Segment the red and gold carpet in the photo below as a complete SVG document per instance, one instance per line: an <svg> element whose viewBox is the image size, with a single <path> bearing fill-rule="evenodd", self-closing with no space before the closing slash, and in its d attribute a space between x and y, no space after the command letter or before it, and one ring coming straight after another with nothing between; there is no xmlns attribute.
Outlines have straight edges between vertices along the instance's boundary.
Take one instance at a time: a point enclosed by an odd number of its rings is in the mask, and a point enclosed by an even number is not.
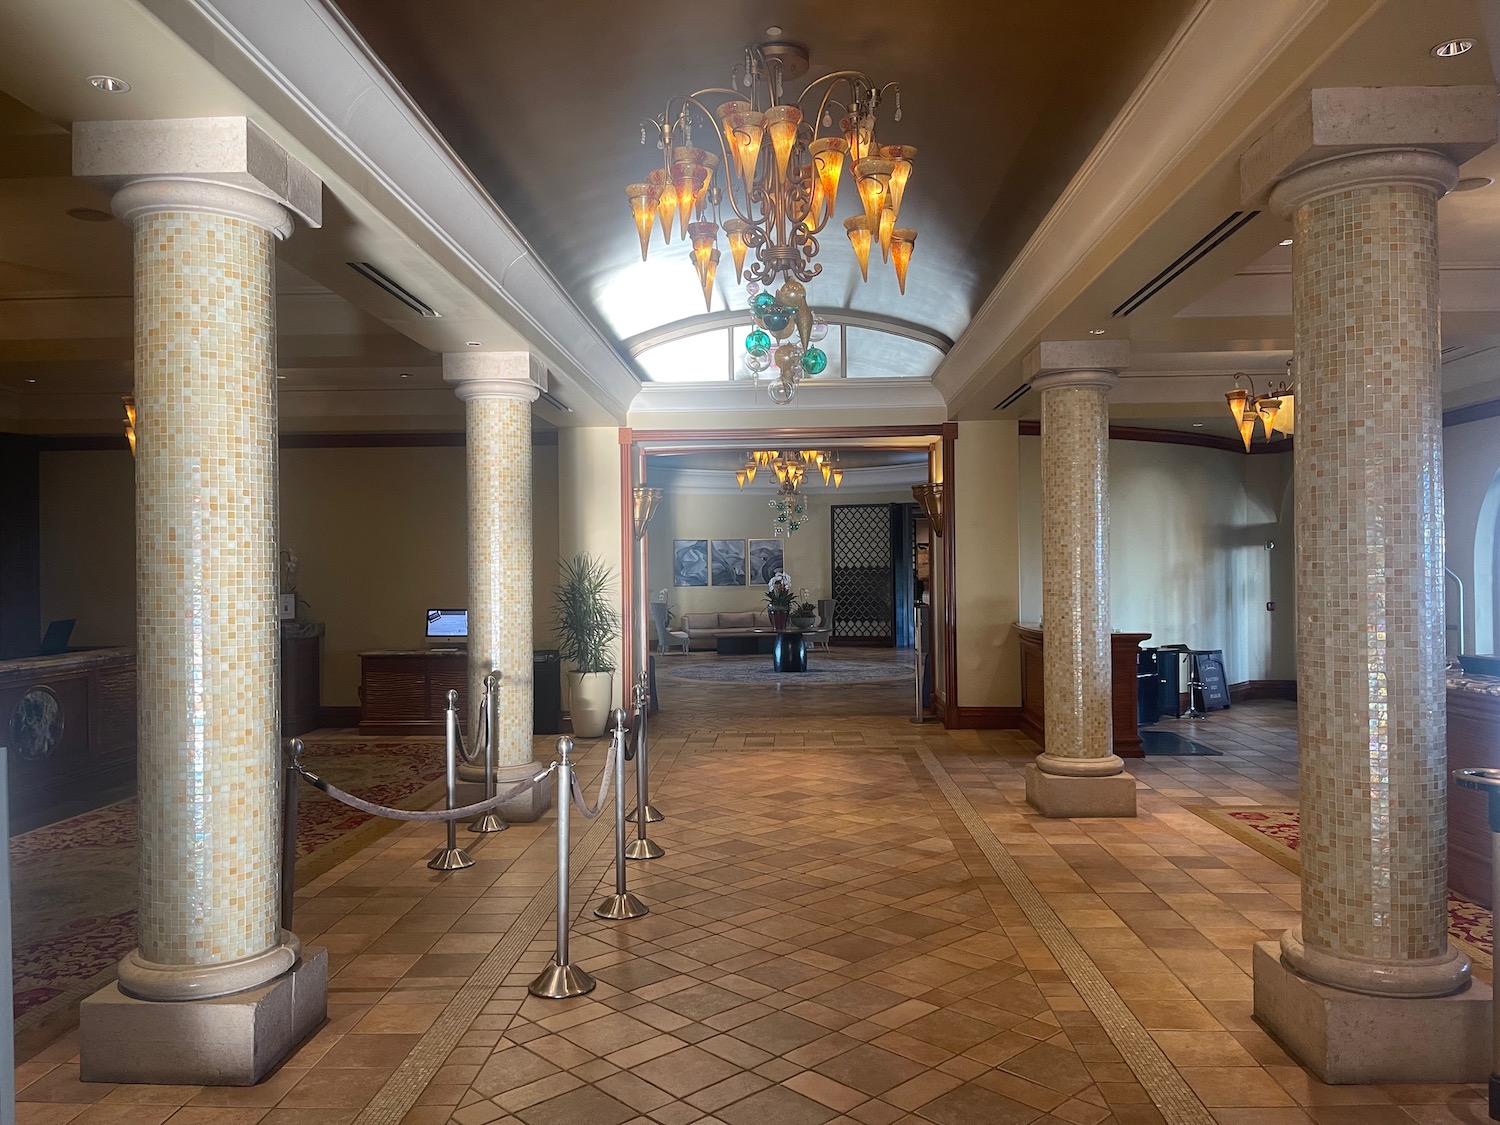
<svg viewBox="0 0 1500 1125"><path fill-rule="evenodd" d="M1228 807L1189 806L1191 811L1290 870L1300 873L1300 862L1297 854L1300 843L1300 816L1298 808L1289 806L1250 806ZM1492 912L1478 904L1449 892L1448 903L1450 940L1459 945L1476 966L1489 969L1492 963L1493 917Z"/></svg>
<svg viewBox="0 0 1500 1125"><path fill-rule="evenodd" d="M49 1036L76 1018L77 1002L113 978L116 962L135 945L135 909L137 892L136 803L133 798L11 838L14 1013L17 1034L45 1029ZM430 739L363 740L333 736L304 739L307 766L343 788L379 803L414 808L428 807L438 796L444 771L441 743ZM299 793L298 838L298 882L306 883L395 826L394 822L359 813L304 784Z"/></svg>

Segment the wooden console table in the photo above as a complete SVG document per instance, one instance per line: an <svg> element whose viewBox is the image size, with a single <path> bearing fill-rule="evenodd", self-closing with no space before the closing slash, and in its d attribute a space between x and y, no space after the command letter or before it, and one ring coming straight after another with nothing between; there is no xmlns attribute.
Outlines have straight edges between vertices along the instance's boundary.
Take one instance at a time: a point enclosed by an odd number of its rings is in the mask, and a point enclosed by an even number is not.
<svg viewBox="0 0 1500 1125"><path fill-rule="evenodd" d="M468 656L463 650L380 650L361 653L361 709L360 733L370 735L443 734L448 690L457 690L460 719L466 719L467 674Z"/></svg>
<svg viewBox="0 0 1500 1125"><path fill-rule="evenodd" d="M1141 643L1152 634L1112 633L1111 638L1111 705L1114 750L1121 758L1144 757L1137 721L1137 698L1136 657ZM1042 629L1019 625L1015 626L1020 644L1021 676L1021 712L1019 728L1030 739L1045 748L1045 715Z"/></svg>

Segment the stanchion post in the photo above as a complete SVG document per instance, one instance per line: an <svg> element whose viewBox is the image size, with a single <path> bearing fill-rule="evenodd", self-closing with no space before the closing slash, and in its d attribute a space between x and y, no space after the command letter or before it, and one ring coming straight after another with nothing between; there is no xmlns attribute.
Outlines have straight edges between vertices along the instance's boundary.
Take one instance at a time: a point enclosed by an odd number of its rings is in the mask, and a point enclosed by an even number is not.
<svg viewBox="0 0 1500 1125"><path fill-rule="evenodd" d="M295 874L298 828L298 790L299 776L296 770L296 763L304 748L302 740L294 738L286 743L290 753L284 757L282 824L282 851L280 901L280 925L283 930L292 930L294 910Z"/></svg>
<svg viewBox="0 0 1500 1125"><path fill-rule="evenodd" d="M643 671L639 675L633 689L633 705L640 719L641 729L637 751L638 795L638 807L629 814L632 821L638 817L641 808L645 808L646 820L650 823L659 823L665 819L664 815L649 802L649 759L647 730L649 710L649 674Z"/></svg>
<svg viewBox="0 0 1500 1125"><path fill-rule="evenodd" d="M447 695L446 724L446 808L450 811L456 807L457 767L459 728L456 690L450 690ZM440 871L451 871L474 866L475 860L457 844L455 820L449 819L446 823L446 847L440 850L428 863L429 868Z"/></svg>
<svg viewBox="0 0 1500 1125"><path fill-rule="evenodd" d="M494 760L497 737L498 719L499 673L492 672L483 679L485 728L484 758L485 778L484 792L486 800L492 800L496 794L495 764ZM497 833L509 827L491 810L476 817L469 827L469 831L480 834Z"/></svg>
<svg viewBox="0 0 1500 1125"><path fill-rule="evenodd" d="M613 750L616 775L615 812L616 892L602 899L594 911L595 916L609 920L625 920L646 915L650 910L640 899L628 890L626 870L626 804L624 787L627 714L623 709L615 709L614 714Z"/></svg>
<svg viewBox="0 0 1500 1125"><path fill-rule="evenodd" d="M636 685L634 695L637 720L640 724L636 756L637 807L630 816L637 826L637 838L628 844L625 854L628 860L649 860L663 856L666 852L661 846L648 838L647 827L648 821L663 819L659 813L653 818L649 800L647 688L643 682Z"/></svg>
<svg viewBox="0 0 1500 1125"><path fill-rule="evenodd" d="M915 707L914 716L908 721L913 724L921 724L932 721L923 705L923 687L925 671L924 627L924 612L930 608L927 604L920 602L913 602L914 617L915 689Z"/></svg>
<svg viewBox="0 0 1500 1125"><path fill-rule="evenodd" d="M1500 907L1500 769L1484 768L1467 768L1453 771L1452 779L1456 785L1483 793L1487 801L1488 826L1492 834L1492 902ZM1488 1115L1491 1120L1500 1121L1500 1003L1494 1006L1492 1032L1492 1072L1488 1082Z"/></svg>
<svg viewBox="0 0 1500 1125"><path fill-rule="evenodd" d="M557 895L556 950L553 958L542 972L528 987L530 994L543 998L559 999L585 994L596 988L596 982L589 974L569 961L570 886L570 806L572 799L573 767L569 757L574 747L573 739L564 736L557 741L559 759L556 775L555 805L557 810Z"/></svg>

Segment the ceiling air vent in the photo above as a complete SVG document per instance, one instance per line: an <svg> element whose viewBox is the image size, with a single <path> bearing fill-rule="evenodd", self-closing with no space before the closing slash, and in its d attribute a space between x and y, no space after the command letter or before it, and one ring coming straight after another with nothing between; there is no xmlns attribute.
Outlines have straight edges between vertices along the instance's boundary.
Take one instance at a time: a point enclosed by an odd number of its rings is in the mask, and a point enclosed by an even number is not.
<svg viewBox="0 0 1500 1125"><path fill-rule="evenodd" d="M1258 215L1258 210L1233 212L1114 309L1111 316L1118 317L1131 314Z"/></svg>
<svg viewBox="0 0 1500 1125"><path fill-rule="evenodd" d="M441 314L370 262L348 262L347 265L357 273L423 317L438 318Z"/></svg>
<svg viewBox="0 0 1500 1125"><path fill-rule="evenodd" d="M1031 384L1028 382L1021 384L992 409L997 410L1007 408L1018 400L1031 389Z"/></svg>

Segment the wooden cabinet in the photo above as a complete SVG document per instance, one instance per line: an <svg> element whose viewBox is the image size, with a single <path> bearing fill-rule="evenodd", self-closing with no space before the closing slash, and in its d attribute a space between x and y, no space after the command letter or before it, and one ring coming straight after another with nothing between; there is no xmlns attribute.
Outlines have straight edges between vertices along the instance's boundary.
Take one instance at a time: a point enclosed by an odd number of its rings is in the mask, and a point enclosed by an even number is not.
<svg viewBox="0 0 1500 1125"><path fill-rule="evenodd" d="M103 649L0 662L0 746L6 746L11 832L22 832L133 795L136 769L136 668L134 652L123 649Z"/></svg>
<svg viewBox="0 0 1500 1125"><path fill-rule="evenodd" d="M460 715L466 719L467 673L467 654L462 651L374 651L361 654L361 734L443 734L448 690L457 690Z"/></svg>
<svg viewBox="0 0 1500 1125"><path fill-rule="evenodd" d="M1136 659L1140 644L1152 634L1116 633L1111 635L1111 704L1114 752L1121 757L1143 757L1144 753L1137 723L1137 698ZM1045 719L1043 653L1043 635L1040 629L1017 625L1021 662L1021 714L1018 728L1029 738L1045 749Z"/></svg>

